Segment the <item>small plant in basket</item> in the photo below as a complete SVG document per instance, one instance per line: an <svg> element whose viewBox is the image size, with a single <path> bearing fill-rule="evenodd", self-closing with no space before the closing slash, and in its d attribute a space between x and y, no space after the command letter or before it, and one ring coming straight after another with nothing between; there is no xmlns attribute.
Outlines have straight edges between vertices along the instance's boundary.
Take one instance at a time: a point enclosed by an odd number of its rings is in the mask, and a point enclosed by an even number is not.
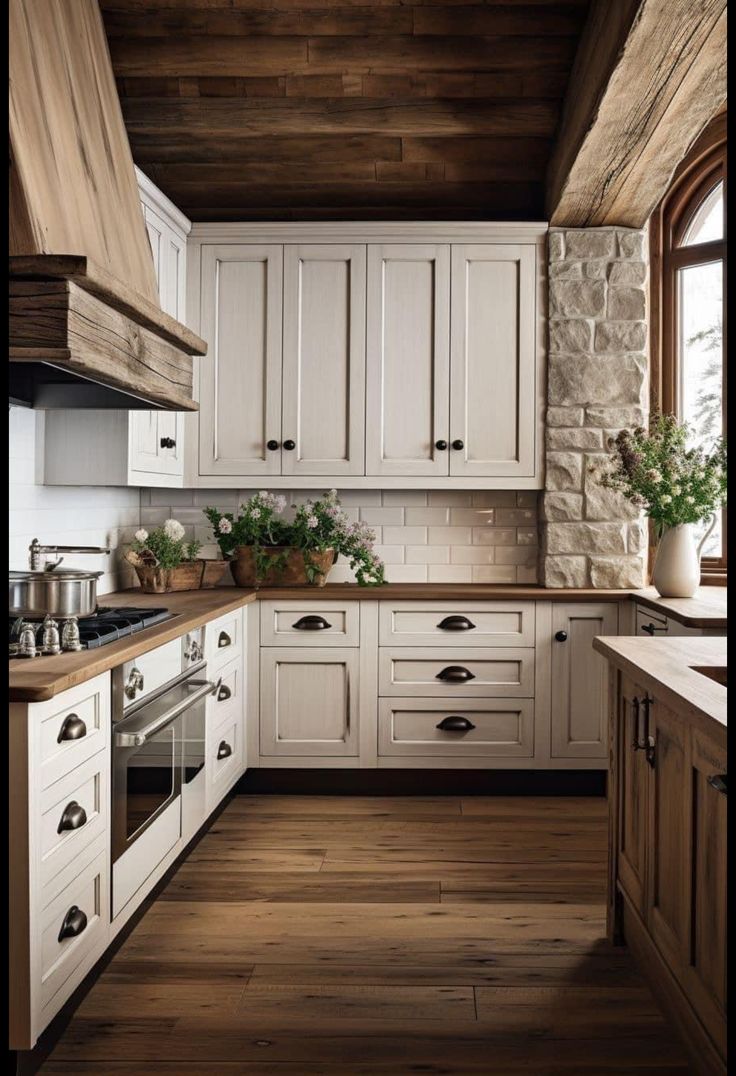
<svg viewBox="0 0 736 1076"><path fill-rule="evenodd" d="M142 527L136 533L125 558L135 569L143 590L147 592L162 593L177 590L199 589L203 574L203 561L196 559L202 544L195 540L186 541L185 528L175 519L167 519L163 525L148 531Z"/></svg>

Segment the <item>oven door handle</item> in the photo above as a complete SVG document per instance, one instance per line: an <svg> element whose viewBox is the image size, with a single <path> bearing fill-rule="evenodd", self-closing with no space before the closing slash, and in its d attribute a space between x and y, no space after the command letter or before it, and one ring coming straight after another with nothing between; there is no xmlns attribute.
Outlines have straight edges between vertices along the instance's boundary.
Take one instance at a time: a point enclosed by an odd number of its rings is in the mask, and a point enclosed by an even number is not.
<svg viewBox="0 0 736 1076"><path fill-rule="evenodd" d="M210 681L192 680L187 683L198 686L199 690L170 709L148 725L131 734L123 731L116 731L114 737L115 745L121 747L139 747L145 744L152 736L161 731L194 705L209 695L217 692L222 684L222 676L215 682Z"/></svg>

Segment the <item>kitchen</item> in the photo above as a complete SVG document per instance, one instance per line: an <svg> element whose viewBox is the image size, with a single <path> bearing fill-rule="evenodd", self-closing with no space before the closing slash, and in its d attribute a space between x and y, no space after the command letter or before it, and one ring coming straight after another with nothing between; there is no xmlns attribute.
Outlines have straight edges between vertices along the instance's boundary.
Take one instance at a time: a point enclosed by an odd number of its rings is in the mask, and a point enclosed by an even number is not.
<svg viewBox="0 0 736 1076"><path fill-rule="evenodd" d="M12 0L10 7L10 909L10 1041L18 1073L144 1072L455 1073L498 1072L726 1072L726 649L725 368L722 357L726 149L725 2L659 2L312 4L305 0Z"/></svg>

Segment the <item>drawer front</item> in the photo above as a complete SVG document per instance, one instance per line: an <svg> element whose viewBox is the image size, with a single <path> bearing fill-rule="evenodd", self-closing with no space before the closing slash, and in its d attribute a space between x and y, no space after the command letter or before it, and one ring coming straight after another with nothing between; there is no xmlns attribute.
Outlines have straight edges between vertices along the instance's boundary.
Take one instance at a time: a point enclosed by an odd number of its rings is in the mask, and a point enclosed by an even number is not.
<svg viewBox="0 0 736 1076"><path fill-rule="evenodd" d="M234 714L242 715L245 702L243 667L242 660L236 660L211 675L208 668L208 679L217 681L221 679L221 685L217 692L207 697L207 720L213 727Z"/></svg>
<svg viewBox="0 0 736 1076"><path fill-rule="evenodd" d="M383 646L434 646L466 648L471 647L534 647L535 607L533 602L465 603L461 606L449 603L424 602L381 602L379 606L379 643Z"/></svg>
<svg viewBox="0 0 736 1076"><path fill-rule="evenodd" d="M40 1007L44 1008L63 988L66 997L77 984L80 978L74 975L82 964L106 947L109 931L109 900L107 855L102 851L52 902L42 914L40 926ZM64 924L74 933L67 937L59 937Z"/></svg>
<svg viewBox="0 0 736 1076"><path fill-rule="evenodd" d="M212 673L231 661L242 655L243 639L243 610L239 609L205 625L205 650L208 666L208 671Z"/></svg>
<svg viewBox="0 0 736 1076"><path fill-rule="evenodd" d="M38 829L40 862L39 875L40 884L45 887L63 870L75 860L83 849L107 831L109 823L109 782L110 760L108 751L101 751L42 794L39 808Z"/></svg>
<svg viewBox="0 0 736 1076"><path fill-rule="evenodd" d="M70 690L46 703L39 704L38 754L41 790L45 789L107 747L109 740L110 712L110 674L106 673Z"/></svg>
<svg viewBox="0 0 736 1076"><path fill-rule="evenodd" d="M266 601L261 604L260 618L261 646L317 647L330 646L357 647L359 643L359 602L325 602Z"/></svg>
<svg viewBox="0 0 736 1076"><path fill-rule="evenodd" d="M130 660L123 665L123 685L127 685L131 674L137 671L140 675L137 686L132 685L130 690L135 694L123 693L123 708L131 706L143 695L149 694L178 676L184 668L183 650L185 646L184 638L180 637Z"/></svg>
<svg viewBox="0 0 736 1076"><path fill-rule="evenodd" d="M239 717L233 715L229 720L222 722L208 734L207 747L207 812L213 810L221 800L233 780L243 771L244 749L242 730L243 726Z"/></svg>
<svg viewBox="0 0 736 1076"><path fill-rule="evenodd" d="M644 607L636 605L636 634L645 637L653 637L668 635L668 623L667 618Z"/></svg>
<svg viewBox="0 0 736 1076"><path fill-rule="evenodd" d="M450 696L459 699L470 697L534 697L534 650L527 648L498 648L470 649L466 652L428 648L395 647L379 649L379 696L432 697Z"/></svg>
<svg viewBox="0 0 736 1076"><path fill-rule="evenodd" d="M379 700L378 756L422 756L483 758L534 757L534 700L471 699L454 704L424 699L384 699ZM442 722L466 726L466 731L438 727Z"/></svg>

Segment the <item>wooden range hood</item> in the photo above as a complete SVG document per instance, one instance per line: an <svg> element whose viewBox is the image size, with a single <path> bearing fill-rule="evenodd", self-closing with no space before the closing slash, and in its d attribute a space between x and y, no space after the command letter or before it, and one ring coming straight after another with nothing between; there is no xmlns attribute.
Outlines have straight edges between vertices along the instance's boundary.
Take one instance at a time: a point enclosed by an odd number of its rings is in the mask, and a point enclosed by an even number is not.
<svg viewBox="0 0 736 1076"><path fill-rule="evenodd" d="M32 407L197 410L192 398L193 356L206 354L207 346L199 337L160 309L151 251L140 204L133 162L120 108L104 30L97 0L10 0L10 309L9 400Z"/></svg>

